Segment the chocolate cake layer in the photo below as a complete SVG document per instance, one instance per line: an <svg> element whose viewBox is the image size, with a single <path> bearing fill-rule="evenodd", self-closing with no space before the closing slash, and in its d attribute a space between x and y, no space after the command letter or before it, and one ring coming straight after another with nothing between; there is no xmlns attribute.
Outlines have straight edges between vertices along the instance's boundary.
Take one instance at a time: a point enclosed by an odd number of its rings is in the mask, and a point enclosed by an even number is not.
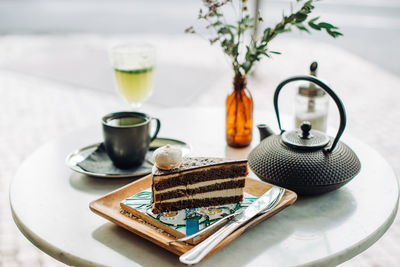
<svg viewBox="0 0 400 267"><path fill-rule="evenodd" d="M190 189L178 189L176 190L163 193L159 193L155 194L155 201L160 201L187 196L193 195L205 192L217 191L220 190L237 188L244 187L245 185L245 179L241 179L236 181L231 181L220 183L216 183L211 185Z"/></svg>
<svg viewBox="0 0 400 267"><path fill-rule="evenodd" d="M208 168L197 171L189 172L171 176L170 178L166 175L164 179L157 182L153 181L153 185L155 189L159 191L165 189L174 187L180 185L186 185L195 184L201 182L221 179L233 177L247 176L248 172L247 164L242 164L240 165L218 166L212 166Z"/></svg>
<svg viewBox="0 0 400 267"><path fill-rule="evenodd" d="M241 196L223 197L215 198L195 199L179 200L181 201L162 203L154 203L153 210L154 213L158 213L168 211L176 211L187 208L193 208L213 206L222 205L232 203L236 203L241 202L243 198L242 194Z"/></svg>

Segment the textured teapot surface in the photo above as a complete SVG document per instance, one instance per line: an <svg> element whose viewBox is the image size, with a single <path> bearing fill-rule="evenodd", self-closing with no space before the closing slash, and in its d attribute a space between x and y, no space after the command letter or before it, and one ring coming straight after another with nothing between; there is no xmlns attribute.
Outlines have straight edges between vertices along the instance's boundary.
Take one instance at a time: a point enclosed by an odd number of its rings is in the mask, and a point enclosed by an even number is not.
<svg viewBox="0 0 400 267"><path fill-rule="evenodd" d="M311 151L300 150L286 145L282 142L280 135L275 135L267 138L258 145L250 154L248 158L249 167L259 178L267 182L293 190L297 193L305 195L315 194L319 194L334 190L340 187L352 179L360 170L361 164L354 152L348 146L340 141L334 151L330 153L326 153L322 149Z"/></svg>

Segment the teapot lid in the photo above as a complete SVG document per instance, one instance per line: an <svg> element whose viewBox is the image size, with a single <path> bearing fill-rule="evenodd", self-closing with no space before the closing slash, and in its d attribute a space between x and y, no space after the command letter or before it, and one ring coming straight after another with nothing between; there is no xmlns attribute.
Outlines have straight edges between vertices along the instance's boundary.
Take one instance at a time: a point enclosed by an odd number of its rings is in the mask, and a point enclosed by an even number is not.
<svg viewBox="0 0 400 267"><path fill-rule="evenodd" d="M319 149L325 147L329 142L330 138L323 133L315 130L311 130L312 126L310 122L304 121L301 125L300 129L294 130L296 131L283 132L282 137L282 142L291 147L296 148L310 150Z"/></svg>

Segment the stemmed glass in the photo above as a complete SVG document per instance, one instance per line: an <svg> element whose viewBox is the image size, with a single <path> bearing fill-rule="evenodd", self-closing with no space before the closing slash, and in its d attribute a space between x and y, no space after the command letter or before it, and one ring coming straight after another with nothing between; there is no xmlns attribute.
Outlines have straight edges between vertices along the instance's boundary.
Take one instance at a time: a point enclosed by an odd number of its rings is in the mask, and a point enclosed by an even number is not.
<svg viewBox="0 0 400 267"><path fill-rule="evenodd" d="M152 45L146 44L121 44L112 48L111 53L111 60L114 71L118 91L129 103L134 110L138 110L143 102L150 96L153 90L153 76L155 65L155 49Z"/></svg>

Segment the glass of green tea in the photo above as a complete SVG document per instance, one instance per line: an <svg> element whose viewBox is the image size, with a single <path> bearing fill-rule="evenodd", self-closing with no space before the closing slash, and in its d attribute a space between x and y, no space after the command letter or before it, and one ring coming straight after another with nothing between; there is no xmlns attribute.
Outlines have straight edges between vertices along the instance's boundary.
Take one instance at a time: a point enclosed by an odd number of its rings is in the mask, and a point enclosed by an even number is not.
<svg viewBox="0 0 400 267"><path fill-rule="evenodd" d="M133 109L139 109L142 103L151 95L153 88L153 75L155 64L155 49L152 45L146 44L121 44L112 48L111 53L112 66L114 70L118 92L129 102Z"/></svg>

